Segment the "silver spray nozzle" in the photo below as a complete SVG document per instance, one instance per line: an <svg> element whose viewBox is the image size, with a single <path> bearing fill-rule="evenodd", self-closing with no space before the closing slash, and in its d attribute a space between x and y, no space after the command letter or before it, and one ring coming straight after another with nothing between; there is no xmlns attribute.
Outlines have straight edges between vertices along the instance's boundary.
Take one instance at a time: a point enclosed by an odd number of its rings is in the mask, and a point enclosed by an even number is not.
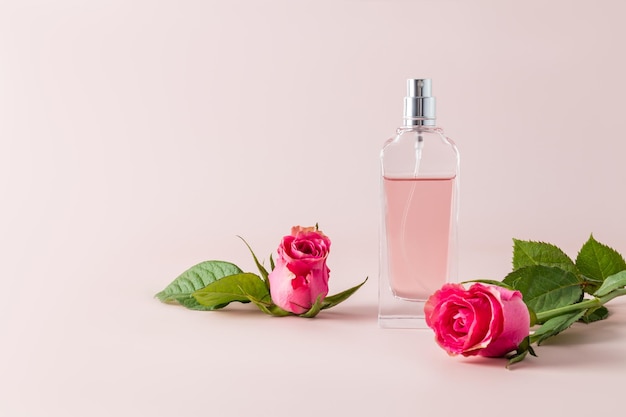
<svg viewBox="0 0 626 417"><path fill-rule="evenodd" d="M407 82L407 96L404 101L404 126L416 126L421 125L430 126L435 125L435 99L432 95L431 90L431 79L409 79Z"/></svg>

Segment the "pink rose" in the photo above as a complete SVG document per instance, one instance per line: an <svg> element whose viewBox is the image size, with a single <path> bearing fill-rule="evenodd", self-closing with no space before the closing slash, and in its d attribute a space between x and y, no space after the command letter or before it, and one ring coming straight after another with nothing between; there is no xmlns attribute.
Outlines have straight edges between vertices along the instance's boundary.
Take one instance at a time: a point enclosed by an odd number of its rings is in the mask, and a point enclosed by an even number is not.
<svg viewBox="0 0 626 417"><path fill-rule="evenodd" d="M529 335L530 318L528 310L522 299L522 294L518 291L512 291L501 287L475 283L467 291L461 284L447 284L430 296L425 305L426 324L434 330L437 343L451 355L501 357L516 349L522 340Z"/></svg>
<svg viewBox="0 0 626 417"><path fill-rule="evenodd" d="M306 227L294 226L291 231L291 235L284 236L278 249L278 256L276 260L275 267L269 275L271 298L276 305L287 311L297 314L301 314L309 310L319 297L323 300L328 292L329 269L326 265L326 259L328 255L331 243L328 237L313 227Z"/></svg>

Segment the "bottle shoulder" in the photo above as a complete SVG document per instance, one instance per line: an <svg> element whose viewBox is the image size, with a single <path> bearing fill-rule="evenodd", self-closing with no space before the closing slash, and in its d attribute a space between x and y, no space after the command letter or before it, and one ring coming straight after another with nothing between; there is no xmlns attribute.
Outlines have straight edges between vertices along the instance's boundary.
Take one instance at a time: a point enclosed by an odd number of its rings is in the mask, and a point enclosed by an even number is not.
<svg viewBox="0 0 626 417"><path fill-rule="evenodd" d="M416 126L401 126L396 129L396 134L403 134L415 132L416 133L431 133L444 134L443 128L436 126L429 126L420 125Z"/></svg>
<svg viewBox="0 0 626 417"><path fill-rule="evenodd" d="M407 127L403 126L396 129L396 135L386 140L383 144L383 150L388 147L400 146L404 143L411 143L420 142L425 144L430 143L434 146L441 145L452 148L456 154L458 150L455 142L447 136L442 128L437 126L413 126Z"/></svg>

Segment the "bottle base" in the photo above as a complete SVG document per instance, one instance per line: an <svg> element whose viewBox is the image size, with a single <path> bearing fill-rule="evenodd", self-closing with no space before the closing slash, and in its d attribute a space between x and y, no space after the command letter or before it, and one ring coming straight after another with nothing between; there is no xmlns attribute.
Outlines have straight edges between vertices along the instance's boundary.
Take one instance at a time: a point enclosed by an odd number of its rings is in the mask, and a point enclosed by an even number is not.
<svg viewBox="0 0 626 417"><path fill-rule="evenodd" d="M426 301L410 300L404 299L393 296L390 290L383 287L379 294L379 299L378 322L380 328L407 328L424 329L428 328L425 321L424 306Z"/></svg>

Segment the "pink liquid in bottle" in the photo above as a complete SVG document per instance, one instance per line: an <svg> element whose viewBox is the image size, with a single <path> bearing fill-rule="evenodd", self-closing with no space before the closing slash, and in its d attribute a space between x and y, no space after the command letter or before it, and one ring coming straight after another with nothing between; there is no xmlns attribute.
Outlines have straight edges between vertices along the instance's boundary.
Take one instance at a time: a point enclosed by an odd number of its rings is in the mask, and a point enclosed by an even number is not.
<svg viewBox="0 0 626 417"><path fill-rule="evenodd" d="M425 300L445 283L448 277L448 257L450 238L452 199L455 178L419 178L401 179L383 178L386 203L386 229L389 266L389 281L394 295L403 299L418 300Z"/></svg>

